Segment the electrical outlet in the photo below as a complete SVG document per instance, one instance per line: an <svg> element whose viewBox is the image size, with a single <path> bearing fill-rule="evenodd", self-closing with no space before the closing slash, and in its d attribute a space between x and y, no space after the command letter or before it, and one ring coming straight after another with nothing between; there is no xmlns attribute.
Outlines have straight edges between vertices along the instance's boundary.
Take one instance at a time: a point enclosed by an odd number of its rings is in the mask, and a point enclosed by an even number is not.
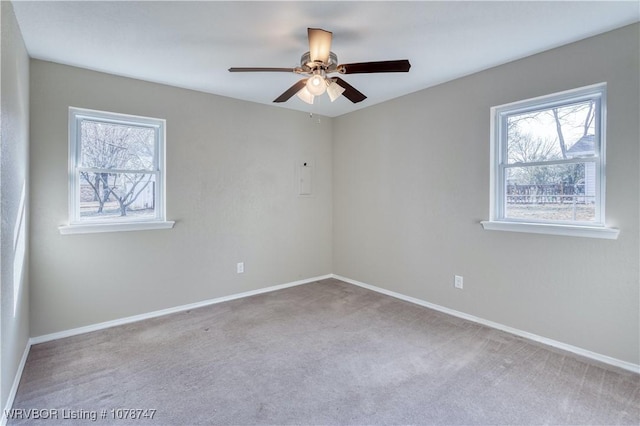
<svg viewBox="0 0 640 426"><path fill-rule="evenodd" d="M463 289L463 277L461 276L455 275L454 278L454 287L458 289Z"/></svg>
<svg viewBox="0 0 640 426"><path fill-rule="evenodd" d="M244 263L242 262L238 263L237 264L237 274L244 273Z"/></svg>

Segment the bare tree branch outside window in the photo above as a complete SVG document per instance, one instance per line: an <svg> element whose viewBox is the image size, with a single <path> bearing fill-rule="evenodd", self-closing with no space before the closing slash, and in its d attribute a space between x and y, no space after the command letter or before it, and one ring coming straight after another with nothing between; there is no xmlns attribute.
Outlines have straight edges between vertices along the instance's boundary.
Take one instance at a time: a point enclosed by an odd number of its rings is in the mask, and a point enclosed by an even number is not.
<svg viewBox="0 0 640 426"><path fill-rule="evenodd" d="M81 135L79 174L81 178L81 216L91 216L141 214L153 214L155 206L154 192L155 176L154 170L155 130L151 128L88 120L83 120L80 127Z"/></svg>
<svg viewBox="0 0 640 426"><path fill-rule="evenodd" d="M574 220L586 221L593 220L595 212L593 205L595 200L594 191L590 185L593 165L579 159L595 156L595 100L587 100L576 103L511 115L506 118L506 150L508 167L505 173L506 183L506 213L509 217L528 218L543 214L542 218L552 220ZM565 215L562 204L573 204L570 216Z"/></svg>

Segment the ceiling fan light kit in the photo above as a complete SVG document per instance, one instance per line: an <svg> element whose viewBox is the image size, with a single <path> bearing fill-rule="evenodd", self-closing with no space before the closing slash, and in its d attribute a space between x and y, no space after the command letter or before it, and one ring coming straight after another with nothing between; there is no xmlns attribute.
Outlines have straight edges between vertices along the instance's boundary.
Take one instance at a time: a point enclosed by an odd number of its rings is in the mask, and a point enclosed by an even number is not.
<svg viewBox="0 0 640 426"><path fill-rule="evenodd" d="M306 103L313 104L315 96L320 95L326 91L332 103L345 91L345 88L341 87L337 82L331 79L323 79L321 83L324 87L323 87L321 92L317 94L312 93L312 90L309 90L308 86L310 79L308 79L304 87L296 93L297 97Z"/></svg>
<svg viewBox="0 0 640 426"><path fill-rule="evenodd" d="M315 96L322 96L326 91L332 103L342 95L354 103L359 103L367 97L345 81L338 77L327 78L328 74L336 73L343 74L370 73L408 72L411 66L408 60L397 60L344 64L338 65L337 55L331 51L332 33L321 29L308 28L309 51L302 55L299 67L293 68L233 67L229 68L229 72L290 72L307 75L307 78L300 80L275 99L275 103L285 102L295 95L300 99L309 104L313 104Z"/></svg>

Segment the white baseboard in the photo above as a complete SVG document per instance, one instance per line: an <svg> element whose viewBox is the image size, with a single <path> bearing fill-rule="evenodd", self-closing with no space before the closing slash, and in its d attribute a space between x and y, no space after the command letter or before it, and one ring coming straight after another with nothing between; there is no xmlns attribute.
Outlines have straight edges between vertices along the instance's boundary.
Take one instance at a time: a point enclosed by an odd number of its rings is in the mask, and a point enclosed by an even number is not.
<svg viewBox="0 0 640 426"><path fill-rule="evenodd" d="M306 279L259 289L230 295L189 304L174 307L151 312L95 324L72 329L31 338L31 344L37 344L91 332L108 328L140 321L207 306L228 301L265 293L309 283L333 277L329 274Z"/></svg>
<svg viewBox="0 0 640 426"><path fill-rule="evenodd" d="M27 343L20 362L17 369L13 384L10 390L4 409L0 418L0 426L5 426L8 420L7 417L7 412L12 409L13 404L21 379L23 373L30 349L31 345L31 338L27 342Z"/></svg>
<svg viewBox="0 0 640 426"><path fill-rule="evenodd" d="M537 335L488 320L448 308L419 299L398 293L338 275L332 274L333 278L358 286L383 294L412 303L480 324L516 335L534 341L591 359L636 373L640 373L640 365L628 362L594 352L548 338Z"/></svg>

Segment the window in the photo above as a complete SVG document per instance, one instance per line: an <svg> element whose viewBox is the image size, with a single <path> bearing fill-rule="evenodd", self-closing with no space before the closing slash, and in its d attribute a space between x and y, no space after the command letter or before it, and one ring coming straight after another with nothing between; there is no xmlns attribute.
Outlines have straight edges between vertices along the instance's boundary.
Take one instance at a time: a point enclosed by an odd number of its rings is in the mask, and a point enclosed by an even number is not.
<svg viewBox="0 0 640 426"><path fill-rule="evenodd" d="M485 229L491 229L612 238L616 238L619 231L605 227L605 126L606 84L599 84L587 87L492 108L492 172L491 221L482 223Z"/></svg>
<svg viewBox="0 0 640 426"><path fill-rule="evenodd" d="M165 120L74 108L69 108L69 225L60 227L61 233L104 232L109 231L169 228L175 223L165 220L164 179Z"/></svg>

